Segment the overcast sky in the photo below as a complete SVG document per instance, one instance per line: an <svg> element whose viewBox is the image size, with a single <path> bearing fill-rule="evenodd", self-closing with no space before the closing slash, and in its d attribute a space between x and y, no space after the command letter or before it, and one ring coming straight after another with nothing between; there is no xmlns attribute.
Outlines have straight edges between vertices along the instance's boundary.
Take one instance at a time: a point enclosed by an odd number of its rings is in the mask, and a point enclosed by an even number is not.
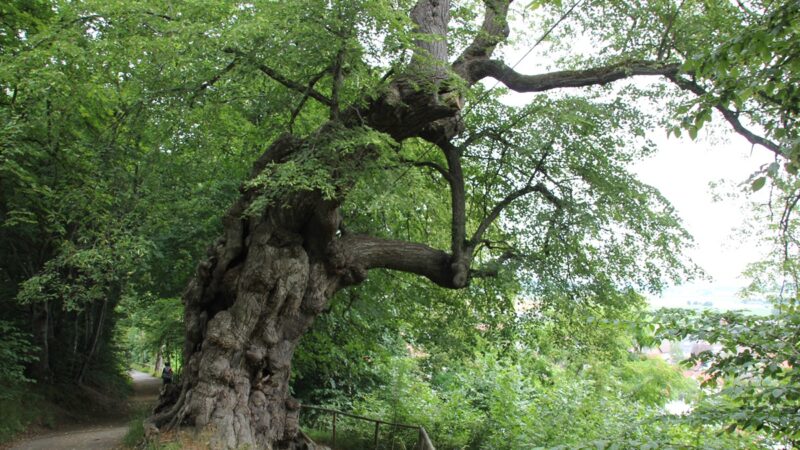
<svg viewBox="0 0 800 450"><path fill-rule="evenodd" d="M685 227L695 238L695 246L688 251L688 256L705 271L707 278L695 280L668 289L660 296L650 296L652 306L685 306L687 301L712 302L716 308L741 308L737 293L748 284L742 273L747 264L757 261L764 255L752 238L744 238L740 232L745 226L749 208L748 203L755 197L765 198L766 188L755 195L741 185L763 165L773 161L773 154L760 147L753 148L750 143L730 129L719 114L715 114L713 124L701 130L696 141L692 141L685 132L680 138L668 137L664 129L653 129L648 137L657 145L658 151L652 158L636 163L631 169L644 182L657 188L675 207ZM509 104L522 105L529 102L533 94L511 93L503 100ZM541 68L531 65L522 70L526 73L541 72ZM643 87L658 80L651 79L635 81ZM495 86L494 80L489 80L488 86Z"/></svg>
<svg viewBox="0 0 800 450"><path fill-rule="evenodd" d="M698 141L693 143L688 137L667 139L665 131L655 129L651 137L658 145L659 151L653 158L636 164L633 169L643 181L657 188L675 206L687 229L695 238L696 246L688 253L707 273L712 279L687 283L683 286L669 289L659 298L651 299L655 306L673 306L689 300L719 300L726 302L748 282L741 275L746 265L759 259L763 252L752 238L746 238L736 231L743 228L748 211L747 199L753 195L740 195L736 198L720 195L742 190L741 184L762 165L772 161L772 154L760 147L753 148L746 140L732 132L726 132L723 140L710 139L701 132ZM712 189L710 183L727 182L724 187ZM763 199L766 189L758 195Z"/></svg>
<svg viewBox="0 0 800 450"><path fill-rule="evenodd" d="M667 136L664 129L653 129L648 136L659 148L653 157L635 164L631 169L644 182L656 188L673 204L685 227L695 239L695 246L687 252L689 257L705 271L707 278L695 280L668 289L660 296L650 296L652 306L685 306L687 301L712 301L717 308L741 308L737 293L748 284L742 273L747 264L763 259L763 251L752 238L743 237L741 232L745 227L750 208L747 204L754 199L765 200L767 188L756 194L750 193L746 185L749 177L763 165L773 161L774 154L760 147L753 148L750 143L730 129L719 114L714 115L714 124L701 130L696 141L692 141L685 132L680 138ZM507 104L520 105L528 103L533 95L511 93L504 100ZM655 81L651 79L641 82L642 86ZM537 73L535 66L526 73ZM490 80L486 85L495 86L494 80Z"/></svg>

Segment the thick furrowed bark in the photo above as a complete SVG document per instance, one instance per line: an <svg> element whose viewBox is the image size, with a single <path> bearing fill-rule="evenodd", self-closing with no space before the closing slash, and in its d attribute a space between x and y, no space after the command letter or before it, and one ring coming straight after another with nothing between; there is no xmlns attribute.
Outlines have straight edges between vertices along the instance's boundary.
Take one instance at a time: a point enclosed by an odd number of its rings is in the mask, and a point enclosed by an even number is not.
<svg viewBox="0 0 800 450"><path fill-rule="evenodd" d="M245 193L226 215L224 235L210 250L208 259L199 265L196 276L184 293L186 337L183 374L180 391L163 397L155 415L149 419L151 425L164 430L189 425L198 431L211 430L211 448L285 448L297 436L299 404L288 395L292 355L301 337L328 302L338 285L338 275L329 273L322 250L334 236L339 224L334 204L322 200L315 194L297 196L292 209L272 208L259 218L244 218L243 213L253 194ZM291 139L283 139L276 142L256 166L257 171L266 161L291 152L298 142Z"/></svg>
<svg viewBox="0 0 800 450"><path fill-rule="evenodd" d="M294 194L287 202L291 207L270 207L259 217L244 218L244 212L257 193L246 191L225 216L223 236L209 249L208 258L198 266L197 273L184 294L186 337L181 385L166 392L149 423L149 432L190 426L198 431L211 430L212 448L291 448L298 434L299 404L289 396L289 379L293 352L315 317L325 309L336 290L363 280L367 270L376 267L389 267L404 262L400 269L414 271L416 265L425 266L416 271L443 285L452 286L448 253L417 244L339 236L340 222L337 203L324 199L316 192ZM304 144L291 136L277 140L254 166L253 175L264 169L269 162L282 162Z"/></svg>

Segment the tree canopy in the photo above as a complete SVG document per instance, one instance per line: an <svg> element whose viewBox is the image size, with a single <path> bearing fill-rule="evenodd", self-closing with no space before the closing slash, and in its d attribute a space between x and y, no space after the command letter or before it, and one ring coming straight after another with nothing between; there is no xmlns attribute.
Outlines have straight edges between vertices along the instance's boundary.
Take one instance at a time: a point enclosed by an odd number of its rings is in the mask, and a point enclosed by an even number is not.
<svg viewBox="0 0 800 450"><path fill-rule="evenodd" d="M289 391L292 355L318 315L366 301L371 307L353 314L357 321L379 320L432 346L457 341L463 352L485 337L477 328L511 344L518 335L560 336L585 343L584 354L618 354L621 346L601 345L603 333L616 340L614 328L593 330L574 325L574 308L610 320L625 318L642 305L641 294L694 275L698 269L682 255L691 240L667 200L631 173L630 165L655 151L648 131L658 126L696 138L702 126L715 118L754 145L775 153L775 164L753 170L752 190L769 187L781 193L783 236L790 236L800 154L800 138L797 134L800 6L795 1L591 0L514 3L508 0L353 0L124 2L90 1L10 1L3 5L0 27L0 300L10 349L27 348L19 329L30 331L32 354L11 358L7 378L23 378L15 366L33 361L31 375L40 380L88 382L94 368L115 365L115 325L148 330L135 346L183 355L183 380L165 395L150 423L151 431L188 425L214 428L214 443L220 447L288 445L296 439L298 408ZM336 346L336 320L321 320L332 334L312 334L307 349ZM299 380L313 384L313 369L319 351L299 354ZM183 343L177 336L176 297L183 295ZM516 68L529 61L541 72L529 75ZM785 262L796 248L786 240ZM530 313L530 322L518 321L521 309ZM526 93L525 102L508 98Z"/></svg>

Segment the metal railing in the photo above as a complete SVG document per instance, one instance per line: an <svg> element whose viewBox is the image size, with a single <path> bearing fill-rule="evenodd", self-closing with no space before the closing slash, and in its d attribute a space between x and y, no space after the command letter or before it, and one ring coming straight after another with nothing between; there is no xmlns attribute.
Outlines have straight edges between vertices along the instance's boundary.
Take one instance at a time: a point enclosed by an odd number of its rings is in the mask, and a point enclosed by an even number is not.
<svg viewBox="0 0 800 450"><path fill-rule="evenodd" d="M436 450L425 430L422 426L388 422L381 420L358 415L315 405L301 405L302 409L318 411L332 415L332 448L335 450L337 437L336 432L337 416L343 416L355 419L375 423L373 442L374 448L377 450L379 444L380 426L385 425L393 429L401 428L418 430L419 436L415 448L418 450Z"/></svg>

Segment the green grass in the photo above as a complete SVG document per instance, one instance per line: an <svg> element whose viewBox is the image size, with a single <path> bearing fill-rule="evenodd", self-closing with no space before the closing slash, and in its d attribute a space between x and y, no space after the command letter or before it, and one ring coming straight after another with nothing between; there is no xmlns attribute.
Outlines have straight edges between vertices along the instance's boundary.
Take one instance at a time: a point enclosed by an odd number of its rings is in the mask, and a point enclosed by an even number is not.
<svg viewBox="0 0 800 450"><path fill-rule="evenodd" d="M146 363L148 364L135 362L131 364L131 369L135 370L155 376L160 376L160 374L154 374L154 367L151 363Z"/></svg>
<svg viewBox="0 0 800 450"><path fill-rule="evenodd" d="M310 429L304 428L303 432L316 443L325 445L330 447L334 450L353 450L374 449L375 447L372 431L363 431L359 434L353 430L341 429L337 430L336 443L334 448L333 443L331 429ZM379 433L378 446L379 450L389 449L400 450L413 448L416 441L415 436L408 440L409 436L394 435L383 430L383 432Z"/></svg>
<svg viewBox="0 0 800 450"><path fill-rule="evenodd" d="M133 448L139 445L144 439L144 419L149 415L149 406L143 406L133 412L131 421L129 421L128 430L123 439L123 445L127 448Z"/></svg>

